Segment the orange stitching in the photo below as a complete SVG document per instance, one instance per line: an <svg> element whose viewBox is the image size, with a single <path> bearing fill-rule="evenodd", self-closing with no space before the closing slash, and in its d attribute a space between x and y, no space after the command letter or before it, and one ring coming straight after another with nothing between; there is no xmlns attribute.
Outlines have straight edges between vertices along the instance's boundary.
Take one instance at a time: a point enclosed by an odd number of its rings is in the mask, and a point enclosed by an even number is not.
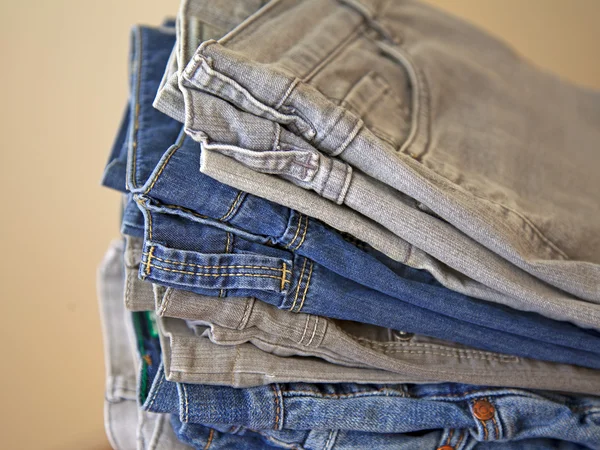
<svg viewBox="0 0 600 450"><path fill-rule="evenodd" d="M215 429L211 429L209 435L208 440L203 450L208 450L212 442L214 434Z"/></svg>
<svg viewBox="0 0 600 450"><path fill-rule="evenodd" d="M279 427L279 417L281 409L280 408L279 396L278 395L277 390L274 384L271 384L271 386L275 396L276 411L275 424L274 428L276 431Z"/></svg>
<svg viewBox="0 0 600 450"><path fill-rule="evenodd" d="M154 246L151 246L150 250L147 256L146 267L145 273L148 275L150 274L151 261L153 257Z"/></svg>
<svg viewBox="0 0 600 450"><path fill-rule="evenodd" d="M454 429L451 429L448 436L446 443L446 445L450 445L451 439L453 435L454 431Z"/></svg>
<svg viewBox="0 0 600 450"><path fill-rule="evenodd" d="M297 287L296 292L293 303L290 309L292 312L296 304L299 293L300 288L304 273L306 265L307 260L305 257L304 261L300 276L299 278Z"/></svg>
<svg viewBox="0 0 600 450"><path fill-rule="evenodd" d="M498 439L500 439L500 434L498 425L494 415L492 418L492 422L494 423L494 426L496 434L495 438Z"/></svg>
<svg viewBox="0 0 600 450"><path fill-rule="evenodd" d="M229 217L233 212L241 197L243 193L243 191L239 191L234 201L230 207L227 213L219 219L217 220L222 221L224 221L229 218Z"/></svg>
<svg viewBox="0 0 600 450"><path fill-rule="evenodd" d="M200 265L189 263L180 262L171 260L168 260L153 256L153 259L166 263L201 268L213 269L228 268L249 268L269 270L280 272L284 269L270 267L266 266L239 265L216 265L212 266L208 265ZM143 255L148 255L148 253L143 253Z"/></svg>
<svg viewBox="0 0 600 450"><path fill-rule="evenodd" d="M294 243L298 236L301 226L301 224L303 216L302 214L299 214L299 216L297 228L295 234L293 238L284 248L288 248Z"/></svg>
<svg viewBox="0 0 600 450"><path fill-rule="evenodd" d="M184 139L186 135L184 132L180 137L179 141L173 147L168 155L163 162L159 171L153 179L152 183L150 185L144 192L144 194L148 194L149 191L152 190L155 184L165 168L171 158L175 153L183 144Z"/></svg>
<svg viewBox="0 0 600 450"><path fill-rule="evenodd" d="M465 435L465 431L463 430L462 430L458 440L455 446L457 448L459 447L463 440Z"/></svg>
<svg viewBox="0 0 600 450"><path fill-rule="evenodd" d="M301 240L294 250L298 250L303 243L307 234L309 219L309 217L308 216L304 216L306 217L306 224L304 229L303 236Z"/></svg>
<svg viewBox="0 0 600 450"><path fill-rule="evenodd" d="M286 278L287 278L287 271L286 264L287 263L283 262L283 267L281 279L281 285L280 289L283 290L284 290Z"/></svg>
<svg viewBox="0 0 600 450"><path fill-rule="evenodd" d="M297 311L295 312L299 312L302 310L306 296L307 292L310 282L313 269L314 265L315 264L311 262L311 266L310 267L308 276L303 295L301 303Z"/></svg>
<svg viewBox="0 0 600 450"><path fill-rule="evenodd" d="M218 274L204 273L185 271L170 269L163 267L150 264L148 266L165 271L170 272L192 275L198 276L215 277L239 276L244 277L253 277L272 278L277 280L281 280L279 276L266 275L258 274L236 273L230 274L232 273Z"/></svg>

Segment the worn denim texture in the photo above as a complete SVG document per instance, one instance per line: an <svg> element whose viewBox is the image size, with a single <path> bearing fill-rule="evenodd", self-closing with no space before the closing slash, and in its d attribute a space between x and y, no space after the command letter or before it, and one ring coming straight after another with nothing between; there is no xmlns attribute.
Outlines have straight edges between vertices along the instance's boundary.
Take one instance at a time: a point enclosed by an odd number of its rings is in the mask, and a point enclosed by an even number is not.
<svg viewBox="0 0 600 450"><path fill-rule="evenodd" d="M137 201L148 211L147 236L151 242L154 227L158 234L168 230L170 240L176 228L186 235L188 249L195 249L190 240L192 232L213 234L222 244L209 250L203 249L203 253L225 252L234 233L261 242L271 242L295 250L295 254L288 253L288 259L295 258L306 271L307 277L311 273L312 261L320 262L327 268L372 289L363 289L363 299L369 298L373 306L378 304L370 297L372 290L389 304L392 297L418 305L409 311L421 309L426 298L429 310L423 324L430 322L420 333L446 339L450 338L467 345L475 344L488 350L504 352L511 347L509 342L519 342L521 356L571 363L576 361L559 348L545 345L542 353L524 348L523 340L490 339L486 341L501 344L501 348L482 346L474 333L464 338L458 335L469 333L463 325L461 333L451 330L451 324L460 325L465 318L481 326L514 333L519 324L523 325L516 334L549 343L560 342L567 347L588 348L598 337L561 323L545 321L535 315L521 323L515 311L477 301L443 288L427 273L397 263L373 251L368 255L319 222L285 208L225 186L195 171L190 163L198 158L200 146L180 132L174 121L152 108L150 101L160 79L158 67L164 66L169 58L173 38L169 30L134 29L132 98L130 109L136 113L130 118L130 128L127 181L129 189L136 193ZM185 286L189 287L193 279L201 280L197 275L184 274L180 261L161 254L161 250L149 242L145 245L148 253L158 251L154 264L162 260L175 262L176 268L158 264L152 274L141 273L154 281L173 282L173 275L188 275ZM199 223L208 223L233 231L230 235L217 231L200 232L200 226L160 226L164 222L182 223L175 217L167 218L166 213L176 213ZM275 269L269 268L270 274L248 274L245 279L257 282L276 279ZM442 322L434 326L437 311L452 317L444 332ZM566 333L584 336L585 345L562 338L561 329ZM125 227L134 225L128 212L135 205L128 201L124 216ZM343 289L338 292L340 299L351 284L343 288L337 286L346 281L340 278L327 289ZM576 360L582 365L595 366L585 352L574 353L585 356ZM179 132L178 141L163 155L167 140ZM360 315L344 315L343 310L333 317L364 321ZM206 277L201 281L216 280L233 281L234 277ZM174 199L203 212L169 203ZM160 206L146 195L156 191ZM327 315L328 310L314 309L317 314ZM179 248L175 245L162 251L168 253ZM315 269L315 281L319 278L319 265ZM157 270L171 277L157 277ZM544 322L549 333L540 332ZM297 258L303 254L308 255L312 260ZM292 306L300 308L303 304L302 300ZM147 264L145 272L149 272L152 264ZM143 57L145 47L150 57ZM248 258L231 256L225 258L244 259ZM295 299L303 298L298 290ZM169 240L158 236L158 242ZM197 195L207 191L213 195ZM464 310L455 307L464 303Z"/></svg>
<svg viewBox="0 0 600 450"><path fill-rule="evenodd" d="M123 253L123 241L115 241L110 246L99 268L98 275L98 293L103 331L106 372L105 404L104 408L106 432L112 447L117 450L184 450L190 447L178 441L170 425L168 415L149 413L138 408L136 393L138 359L134 354L135 339L129 316L125 310L123 302L124 280Z"/></svg>
<svg viewBox="0 0 600 450"><path fill-rule="evenodd" d="M592 216L587 209L561 201L564 192L551 183L546 190L532 189L525 182L536 177L521 175L515 167L563 167L561 147L536 130L554 126L555 116L545 114L545 104L535 104L533 117L522 103L505 104L500 99L517 100L469 66L492 96L498 100L485 116L475 113L483 130L464 129L465 147L422 147L430 139L424 98L429 98L420 70L429 70L440 86L461 81L450 76L445 80L434 55L446 44L445 63L451 64L462 41L455 36L472 36L467 47L475 61L486 60L489 46L503 56L493 66L518 68L510 73L524 77L516 85L537 86L532 98L543 99L550 93L572 107L570 116L561 110L566 131L561 137L583 145L577 151L589 158L596 127L586 125L595 112L595 93L580 90L540 73L478 31L417 3L379 4L318 0L303 2L274 1L221 40L205 42L180 76L179 85L185 90L187 131L203 143L204 149L232 156L257 170L278 174L337 202L346 204L379 222L415 246L495 290L517 299L523 308L590 327L599 327L598 307L577 299L599 300L598 267L589 248L596 246ZM510 116L537 120L506 146L519 156L504 150L500 139L486 150L499 159L476 157L488 129L503 128ZM455 142L456 116L462 114L461 102L451 102L457 109L447 108L432 121L432 141ZM576 198L582 191L587 198L580 204L589 204L594 185L586 164L571 166L580 185L568 187ZM278 33L284 27L288 38L274 51L263 45L265 34ZM521 147L532 139L549 149L552 163L540 164L536 146ZM253 120L234 107L212 106L207 94L215 95L256 116ZM583 231L577 247L565 239L565 230L576 225ZM398 47L391 43L387 29L414 36ZM430 28L435 24L442 30L459 30L448 42ZM561 245L554 245L540 230L558 235ZM373 19L375 10L383 9L392 16L383 15L383 23ZM225 132L217 124L222 121L238 126ZM320 22L302 19L319 11ZM464 160L469 162L461 173L454 162ZM156 104L169 114L178 107ZM472 97L471 85L459 86ZM435 90L438 97L455 89ZM415 46L413 42L430 42L432 46ZM572 250L571 261L561 247ZM300 143L289 130L306 139ZM548 283L574 295L556 291ZM425 18L422 24L411 16ZM333 78L342 71L346 77ZM379 102L364 102L375 97Z"/></svg>
<svg viewBox="0 0 600 450"><path fill-rule="evenodd" d="M385 450L432 450L441 449L445 450L443 446L449 446L456 450L535 450L546 449L575 450L589 447L554 439L531 439L505 442L486 441L481 442L472 437L467 431L450 429L410 434L389 434L361 432L342 430L310 431L292 431L250 430L243 427L230 427L221 431L211 431L202 425L183 423L174 414L171 419L174 428L180 439L197 449L205 450L209 445L211 449L232 448L247 450L270 448L280 448L298 450L357 450L367 448L373 448Z"/></svg>
<svg viewBox="0 0 600 450"><path fill-rule="evenodd" d="M320 173L328 171L327 164L337 164L327 154L353 166L423 204L425 210L450 222L476 241L543 280L587 300L599 302L600 211L597 207L598 178L596 172L600 94L565 82L530 65L510 49L477 29L419 2L312 0L308 2L282 0L273 2L222 39L201 45L183 76L196 87L222 97L241 108L288 127L323 152L297 155L319 159L307 172L285 173L318 190ZM341 204L349 193L350 174L344 189L318 192ZM285 37L274 47L264 43L279 38L285 29ZM490 73L502 74L502 83ZM548 102L561 108L548 110Z"/></svg>
<svg viewBox="0 0 600 450"><path fill-rule="evenodd" d="M237 425L260 430L328 430L335 429L382 433L408 433L425 430L451 429L467 431L477 441L513 441L538 438L557 439L597 448L600 443L600 400L596 397L576 397L542 392L453 384L409 385L295 384L276 384L251 388L238 389L229 387L174 383L166 380L161 365L142 407L148 411L177 414L183 423L211 424L216 426ZM484 420L477 418L475 407L482 399L492 406L493 414Z"/></svg>
<svg viewBox="0 0 600 450"><path fill-rule="evenodd" d="M126 305L130 310L145 311L155 310L159 316L181 318L204 326L196 330L218 344L231 346L250 342L262 350L280 356L315 356L341 366L382 369L405 376L407 363L418 373L420 367L426 369L430 380L579 392L591 394L600 392L600 376L597 371L571 365L562 365L508 355L482 351L450 342L355 322L339 321L303 313L292 314L251 298L213 297L199 295L183 290L161 287L136 278L142 252L140 240L128 237L124 260L137 262L127 269ZM218 350L210 347L206 342L197 343L191 330L178 328L163 346L166 376L170 381L201 382L207 383L209 360L219 358ZM232 370L237 367L235 378L230 374L222 383L238 386L247 386L279 381L273 377L288 376L287 381L307 381L296 377L302 371L314 378L314 372L305 367L290 365L283 376L281 362L255 352L253 357L243 359L246 369L241 370L242 364L226 366ZM221 368L233 352L226 348L220 363ZM416 378L419 382L426 381L424 373ZM175 357L168 356L169 350Z"/></svg>
<svg viewBox="0 0 600 450"><path fill-rule="evenodd" d="M299 382L314 383L411 383L434 382L439 380L407 375L373 368L341 366L317 358L297 357L284 357L264 352L252 344L244 343L229 345L219 345L211 341L203 331L207 327L197 327L193 330L188 327L185 321L171 318L158 318L158 324L165 378L170 381L200 384L239 387L250 387L275 383Z"/></svg>
<svg viewBox="0 0 600 450"><path fill-rule="evenodd" d="M243 299L226 297L217 299L170 288L155 291L157 298L156 311L159 316L188 319L188 326L217 344L229 346L250 342L265 352L284 357L297 356L315 356L341 366L378 368L403 375L405 363L414 367L437 368L438 374L428 376L431 380L587 393L594 394L600 393L600 372L576 366L556 364L479 350L419 335L414 335L354 322L338 321L308 314L292 314L251 298ZM177 351L181 356L184 370L194 367L200 368L208 366L209 356L194 348L196 341L191 330L187 328L180 333ZM247 375L237 374L236 380L247 380L246 385L274 382L270 375L262 377L268 367L267 360L258 354L252 362L257 368ZM182 378L173 381L193 382L200 379L184 372ZM425 375L417 377L419 383L425 381ZM190 359L188 355L197 355L197 361ZM344 367L338 367L339 372L344 372ZM168 365L164 357L166 373ZM362 382L365 378L356 378Z"/></svg>
<svg viewBox="0 0 600 450"><path fill-rule="evenodd" d="M195 222L179 216L155 212L145 209L147 229L140 271L141 277L151 282L213 296L254 297L283 309L345 320L352 320L456 342L476 348L526 357L598 368L597 332L581 329L567 323L550 320L536 314L512 310L503 306L472 299L463 307L460 303L461 295L445 289L442 298L429 293L437 286L420 283L415 288L410 284L398 288L398 297L392 297L354 282L304 257L284 249L269 246L246 240L222 229Z"/></svg>

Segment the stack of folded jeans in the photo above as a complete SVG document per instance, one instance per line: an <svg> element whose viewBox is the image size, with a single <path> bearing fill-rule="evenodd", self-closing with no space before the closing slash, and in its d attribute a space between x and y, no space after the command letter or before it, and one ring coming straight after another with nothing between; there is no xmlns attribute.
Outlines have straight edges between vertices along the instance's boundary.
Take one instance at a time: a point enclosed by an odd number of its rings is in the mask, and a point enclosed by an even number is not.
<svg viewBox="0 0 600 450"><path fill-rule="evenodd" d="M600 448L600 154L600 93L579 88L531 66L508 48L473 27L421 3L405 0L183 0L177 18L156 27L136 26L132 30L129 101L104 174L103 185L123 192L122 239L112 244L99 271L99 289L107 363L106 427L114 448L167 449L492 449Z"/></svg>

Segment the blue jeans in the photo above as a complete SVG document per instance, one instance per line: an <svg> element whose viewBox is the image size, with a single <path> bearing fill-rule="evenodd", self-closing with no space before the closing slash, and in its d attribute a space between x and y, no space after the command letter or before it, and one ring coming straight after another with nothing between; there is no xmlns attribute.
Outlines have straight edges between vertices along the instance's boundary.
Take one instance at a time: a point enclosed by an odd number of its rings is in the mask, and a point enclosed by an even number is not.
<svg viewBox="0 0 600 450"><path fill-rule="evenodd" d="M388 258L365 245L353 242L319 222L282 206L242 192L220 183L199 172L200 145L184 134L179 124L152 107L152 101L174 42L174 36L167 31L140 27L133 31L131 96L128 137L122 127L112 152L119 161L127 160L127 188L134 194L147 215L146 267L140 273L152 281L209 295L242 294L240 289L253 287L252 295L280 307L343 319L365 322L446 339L489 350L598 368L600 363L599 350L599 333L468 297L444 288L427 272L411 268ZM205 255L244 251L267 255L275 250L259 244L273 244L288 250L278 254L276 265L257 274L253 268L241 285L239 276L201 277L184 268L209 265ZM145 222L131 197L124 210L123 229L125 233L140 236ZM261 257L221 255L218 261L243 261L232 265L253 266ZM117 179L116 171L123 175L123 165L110 163L104 180ZM284 259L290 276L294 275L299 282L281 277ZM284 302L281 295L285 290L288 300Z"/></svg>
<svg viewBox="0 0 600 450"><path fill-rule="evenodd" d="M250 430L243 427L218 427L210 428L200 425L181 422L177 416L171 415L171 422L174 430L181 441L200 450L208 448L213 450L234 448L238 450L261 450L267 447L300 450L354 450L368 448L387 450L437 449L447 445L456 450L476 449L481 450L526 450L553 449L570 450L588 448L577 444L553 439L538 438L507 442L479 442L463 430L440 430L409 434L389 434L360 432L343 430L307 431L294 431Z"/></svg>
<svg viewBox="0 0 600 450"><path fill-rule="evenodd" d="M454 383L387 385L281 383L242 389L222 386L176 383L166 380L160 357L160 346L154 333L151 314L133 313L140 355L144 361L140 376L140 401L142 408L150 412L176 414L184 424L199 424L226 430L231 426L239 426L255 430L272 430L272 436L284 436L291 431L322 431L341 430L368 433L412 433L425 431L446 430L449 441L470 437L477 441L517 441L529 439L556 439L596 448L600 445L600 397L571 396L545 392L458 384Z"/></svg>
<svg viewBox="0 0 600 450"><path fill-rule="evenodd" d="M598 349L595 332L580 329L567 323L553 321L534 314L521 312L494 304L470 299L469 303L459 303L461 295L431 284L408 281L397 286L398 295L393 297L367 287L334 272L295 252L250 241L225 230L188 220L179 216L145 210L147 230L140 272L140 276L155 283L213 296L254 297L291 312L302 312L340 319L368 323L403 331L431 336L497 352L599 368L600 357L594 350L586 351L580 348ZM356 265L364 264L364 270L372 274L368 264L378 264L376 260L368 260L367 256L361 260L356 260ZM351 262L349 254L339 253ZM294 233L289 232L289 240L293 239ZM561 344L551 344L552 339Z"/></svg>

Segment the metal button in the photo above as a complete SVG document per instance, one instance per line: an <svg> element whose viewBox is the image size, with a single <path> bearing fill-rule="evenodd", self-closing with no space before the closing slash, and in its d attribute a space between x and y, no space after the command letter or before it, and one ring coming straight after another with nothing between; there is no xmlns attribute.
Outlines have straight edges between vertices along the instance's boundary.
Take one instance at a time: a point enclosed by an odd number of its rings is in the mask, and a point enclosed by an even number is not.
<svg viewBox="0 0 600 450"><path fill-rule="evenodd" d="M473 406L473 412L476 418L480 420L485 421L490 419L494 416L495 412L495 408L488 400L484 399L480 399L475 402Z"/></svg>

